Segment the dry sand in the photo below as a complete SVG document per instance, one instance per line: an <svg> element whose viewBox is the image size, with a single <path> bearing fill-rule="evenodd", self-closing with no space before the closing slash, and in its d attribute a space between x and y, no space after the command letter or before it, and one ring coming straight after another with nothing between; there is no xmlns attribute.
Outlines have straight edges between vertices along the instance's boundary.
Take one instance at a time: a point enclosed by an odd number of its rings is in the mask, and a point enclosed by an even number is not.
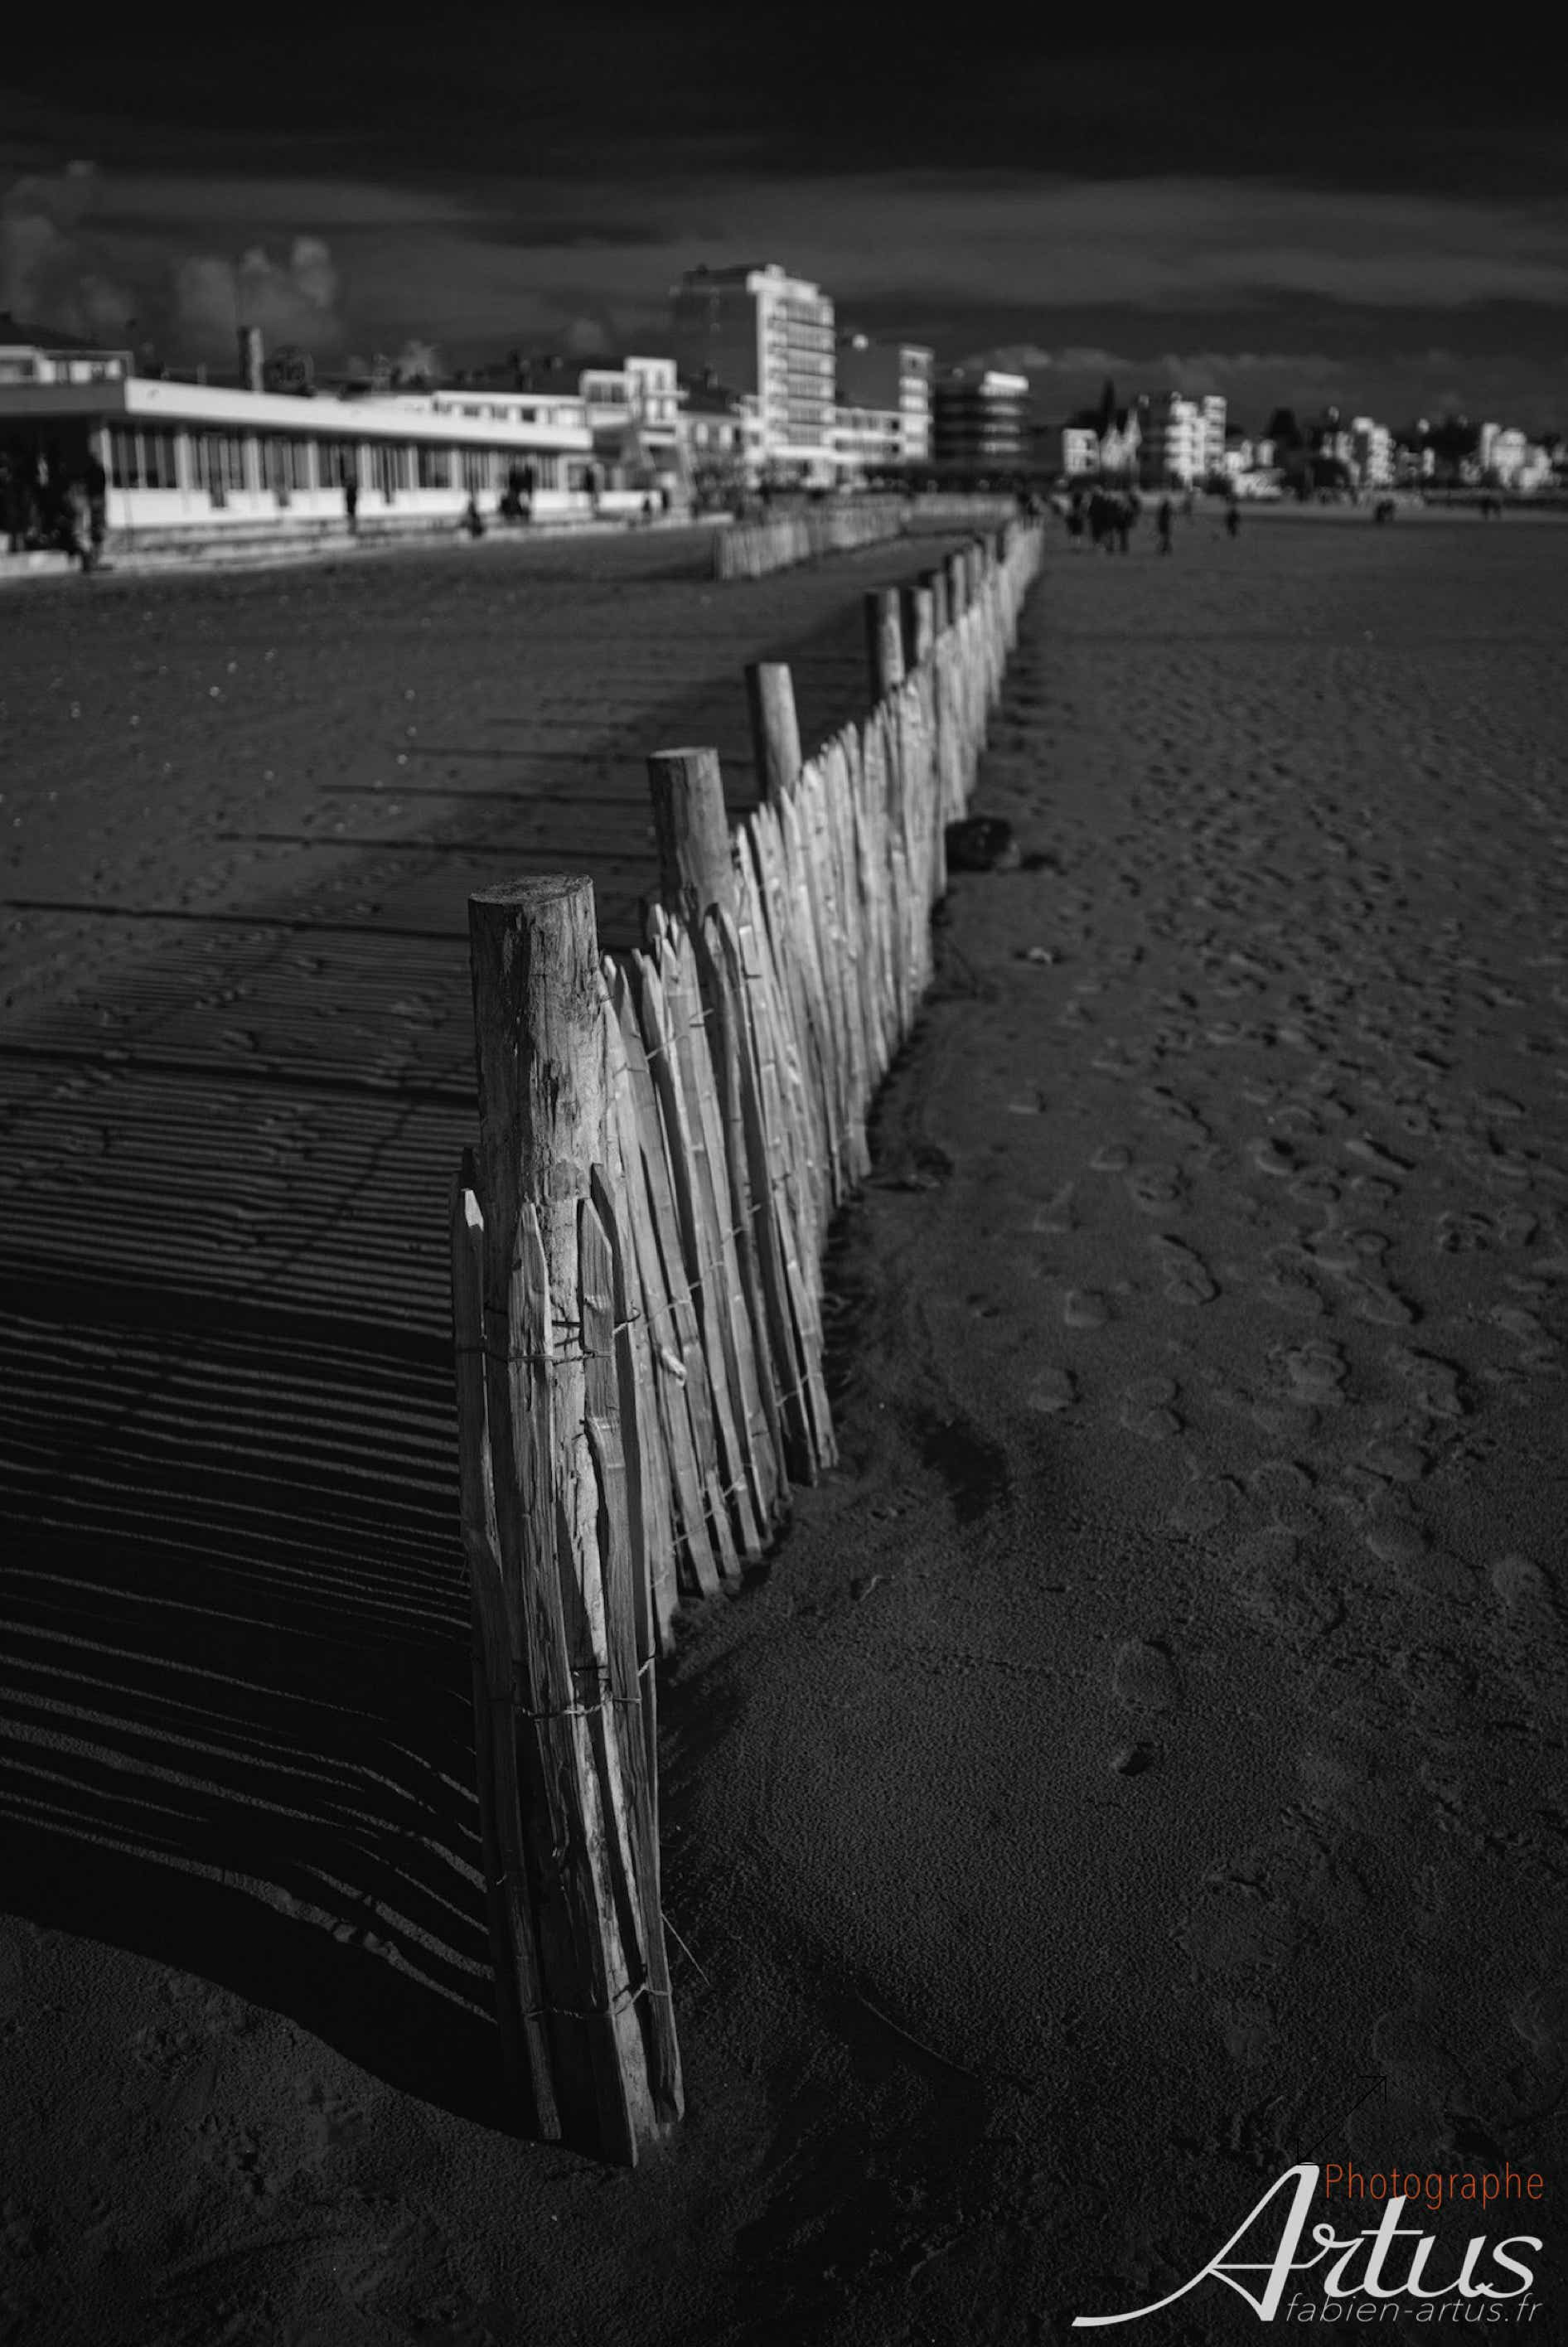
<svg viewBox="0 0 1568 2347"><path fill-rule="evenodd" d="M1558 1051L1568 979L1561 536L1550 530L1244 530L1196 523L1169 562L1050 550L976 804L1018 828L1022 866L953 883L937 998L881 1108L876 1176L835 1245L835 1373L844 1459L747 1594L687 1624L666 1686L667 1881L691 2109L679 2143L634 2178L514 2140L499 2128L470 1791L464 1600L454 1525L440 1250L445 1180L468 1121L461 897L480 876L594 856L614 936L648 876L637 753L676 732L741 750L740 661L801 643L809 727L859 702L857 590L914 566L900 551L726 594L652 577L670 548L336 575L51 593L8 615L7 726L37 778L14 868L3 1250L5 1418L12 1490L0 2024L8 2082L0 2338L56 2342L1037 2342L1180 2286L1292 2159L1540 2171L1539 2234L1537 2337L1563 2336L1562 2109L1566 2031L1563 1343L1568 1159ZM1153 2343L1255 2337L1248 2311L1214 2282L1126 2334ZM1445 2281L1476 2225L1433 2219Z"/></svg>

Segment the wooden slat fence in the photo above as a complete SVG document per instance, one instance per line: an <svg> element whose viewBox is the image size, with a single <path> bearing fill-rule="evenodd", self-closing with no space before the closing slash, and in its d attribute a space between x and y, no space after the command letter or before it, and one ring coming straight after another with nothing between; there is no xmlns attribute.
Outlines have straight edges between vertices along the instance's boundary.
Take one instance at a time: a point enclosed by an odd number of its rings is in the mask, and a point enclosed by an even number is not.
<svg viewBox="0 0 1568 2347"><path fill-rule="evenodd" d="M911 497L865 496L809 507L717 531L713 542L713 577L723 581L757 578L828 555L926 529L1002 527L1015 508L1009 497L936 493Z"/></svg>
<svg viewBox="0 0 1568 2347"><path fill-rule="evenodd" d="M473 1593L478 1784L503 2056L518 2127L627 2165L682 2115L682 2090L660 1895L655 1661L682 1597L732 1591L780 1531L792 1483L811 1481L835 1453L823 1370L822 1264L829 1217L869 1170L865 1122L876 1089L914 1020L933 968L929 911L945 888L944 828L965 809L1041 538L1016 522L906 588L866 599L874 707L802 762L788 668L766 663L747 672L763 802L732 834L715 752L672 750L649 760L662 879L639 951L600 958L589 880L566 877L494 887L469 900L481 1132L455 1187L451 1230L463 1533Z"/></svg>

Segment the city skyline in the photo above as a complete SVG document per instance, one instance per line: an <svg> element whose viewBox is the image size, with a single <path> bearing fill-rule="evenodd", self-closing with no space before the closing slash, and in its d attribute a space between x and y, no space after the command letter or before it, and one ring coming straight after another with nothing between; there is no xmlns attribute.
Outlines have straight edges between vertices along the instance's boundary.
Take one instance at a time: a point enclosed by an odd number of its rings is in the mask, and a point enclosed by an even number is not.
<svg viewBox="0 0 1568 2347"><path fill-rule="evenodd" d="M795 75L758 60L754 33L710 7L530 16L521 28L460 0L435 39L389 40L353 9L196 44L189 22L109 29L96 58L95 104L77 103L32 33L11 45L0 101L0 307L67 331L152 343L168 363L227 362L241 321L330 360L427 340L455 364L505 347L662 347L674 281L696 263L775 259L834 293L842 324L931 344L942 364L987 358L1030 374L1040 414L1071 411L1110 374L1131 386L1220 391L1251 422L1278 405L1361 406L1397 419L1458 409L1562 428L1568 263L1563 98L1496 60L1406 55L1398 77L1339 80L1286 40L1254 39L1207 54L1051 34L955 55L950 38L842 12L791 14L802 51L832 62Z"/></svg>

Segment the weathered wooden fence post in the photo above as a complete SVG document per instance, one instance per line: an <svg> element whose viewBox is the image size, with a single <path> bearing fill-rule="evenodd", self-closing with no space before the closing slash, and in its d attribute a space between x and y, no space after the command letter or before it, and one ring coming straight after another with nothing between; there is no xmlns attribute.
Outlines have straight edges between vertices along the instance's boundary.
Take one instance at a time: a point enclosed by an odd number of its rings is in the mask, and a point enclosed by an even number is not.
<svg viewBox="0 0 1568 2347"><path fill-rule="evenodd" d="M668 909L680 912L697 928L710 909L731 910L733 892L733 861L718 752L712 747L675 749L653 753L646 760L661 866L661 896Z"/></svg>
<svg viewBox="0 0 1568 2347"><path fill-rule="evenodd" d="M897 588L871 591L864 600L869 681L873 704L882 700L902 682L905 669L900 598Z"/></svg>
<svg viewBox="0 0 1568 2347"><path fill-rule="evenodd" d="M930 587L923 582L902 589L903 634L906 672L917 667L929 656L935 636L934 599Z"/></svg>
<svg viewBox="0 0 1568 2347"><path fill-rule="evenodd" d="M614 1392L589 1358L584 1324L603 1313L609 1245L592 1193L607 1148L602 1012L591 882L560 877L495 887L470 898L470 936L479 1088L480 1143L472 1193L483 1229L478 1248L479 1327L458 1335L481 1346L490 1489L467 1546L492 1544L481 1621L481 1798L488 1809L485 1838L502 1876L491 1892L509 1972L497 1984L514 2083L539 2134L628 2164L681 2110L680 2073L663 1963L661 1915L627 1744L644 1730L614 1658L636 1647L634 1571L617 1553L619 1495L603 1423Z"/></svg>
<svg viewBox="0 0 1568 2347"><path fill-rule="evenodd" d="M747 665L745 678L758 793L764 799L771 799L793 790L802 766L800 734L791 668L784 662L757 662Z"/></svg>

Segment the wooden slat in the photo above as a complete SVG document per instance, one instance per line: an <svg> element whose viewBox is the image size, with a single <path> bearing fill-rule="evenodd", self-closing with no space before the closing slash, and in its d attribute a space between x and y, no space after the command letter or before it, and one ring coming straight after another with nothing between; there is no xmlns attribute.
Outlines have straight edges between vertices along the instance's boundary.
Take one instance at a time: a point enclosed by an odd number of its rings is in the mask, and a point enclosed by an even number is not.
<svg viewBox="0 0 1568 2347"><path fill-rule="evenodd" d="M496 1522L484 1367L484 1222L472 1153L466 1150L452 1199L450 1231L456 1386L461 1530L471 1589L477 1790L499 2029L507 2085L524 2103L545 2139L558 2139L562 2132L545 2024L543 1979L533 1920L515 1749L517 1618L500 1555Z"/></svg>
<svg viewBox="0 0 1568 2347"><path fill-rule="evenodd" d="M726 1568L733 1569L733 1552L722 1503L716 1516L708 1464L716 1450L706 1372L685 1255L666 1135L628 972L623 967L614 1000L628 1066L635 1125L647 1185L649 1213L646 1229L655 1254L641 1259L644 1291L650 1300L650 1338L661 1373L656 1384L674 1479L686 1563L700 1594L716 1594Z"/></svg>
<svg viewBox="0 0 1568 2347"><path fill-rule="evenodd" d="M600 1168L594 1170L590 1197L580 1205L581 1307L586 1390L586 1433L599 1487L599 1546L605 1607L607 1681L592 1719L607 1807L615 1820L615 1885L623 1949L638 1960L627 1967L651 2093L658 2117L667 2124L680 2117L684 2105L674 2026L661 1904L657 1808L656 1696L641 1559L636 1553L633 1521L636 1476L628 1467L621 1428L636 1419L625 1412L617 1322L626 1299L613 1210Z"/></svg>
<svg viewBox="0 0 1568 2347"><path fill-rule="evenodd" d="M716 1113L717 1085L692 946L682 928L679 937L667 931L660 961L666 1060L679 1099L680 1125L685 1140L685 1210L689 1217L692 1266L721 1438L723 1482L742 1558L756 1558L762 1552L771 1508L758 1503L757 1491L766 1474L753 1456L753 1438L764 1434L750 1358L750 1337L737 1320L739 1274L733 1244L733 1214Z"/></svg>

